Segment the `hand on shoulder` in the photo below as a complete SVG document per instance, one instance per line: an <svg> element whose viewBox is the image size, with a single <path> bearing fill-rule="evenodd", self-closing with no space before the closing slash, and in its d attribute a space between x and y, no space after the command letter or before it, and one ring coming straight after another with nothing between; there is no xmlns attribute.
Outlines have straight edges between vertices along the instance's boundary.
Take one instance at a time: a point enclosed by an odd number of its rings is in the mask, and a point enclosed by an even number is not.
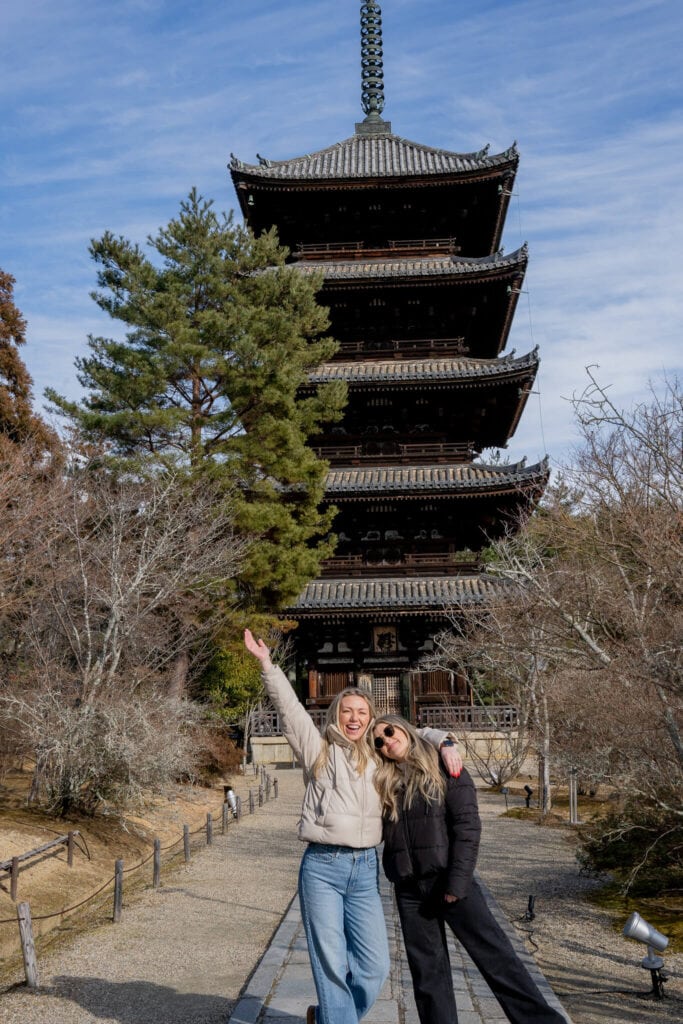
<svg viewBox="0 0 683 1024"><path fill-rule="evenodd" d="M455 743L451 740L445 740L440 746L440 754L445 768L449 775L453 777L458 778L462 772L463 766L462 758Z"/></svg>

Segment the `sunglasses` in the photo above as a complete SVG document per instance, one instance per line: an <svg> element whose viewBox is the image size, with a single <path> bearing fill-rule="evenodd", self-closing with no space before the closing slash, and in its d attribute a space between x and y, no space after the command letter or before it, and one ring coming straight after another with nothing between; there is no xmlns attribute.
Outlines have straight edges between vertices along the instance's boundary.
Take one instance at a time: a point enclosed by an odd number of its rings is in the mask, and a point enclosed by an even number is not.
<svg viewBox="0 0 683 1024"><path fill-rule="evenodd" d="M374 737L374 745L377 750L381 750L385 743L385 738L392 738L395 733L394 726L388 725L382 729L383 736Z"/></svg>

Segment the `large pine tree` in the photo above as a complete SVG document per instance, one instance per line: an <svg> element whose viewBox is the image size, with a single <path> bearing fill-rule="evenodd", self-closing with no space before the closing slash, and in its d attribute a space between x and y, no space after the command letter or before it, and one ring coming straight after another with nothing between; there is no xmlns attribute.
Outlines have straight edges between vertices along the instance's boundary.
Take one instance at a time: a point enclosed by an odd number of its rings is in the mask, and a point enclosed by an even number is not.
<svg viewBox="0 0 683 1024"><path fill-rule="evenodd" d="M17 349L26 341L26 321L14 302L14 289L15 279L8 273L0 269L0 434L14 443L30 442L40 451L53 446L56 439L41 418L32 409L32 379Z"/></svg>
<svg viewBox="0 0 683 1024"><path fill-rule="evenodd" d="M51 401L93 439L105 440L120 457L145 456L221 479L238 504L238 524L245 533L258 536L240 579L252 602L265 609L281 608L317 573L321 558L329 553L330 514L320 512L326 468L305 443L323 422L339 418L346 399L344 386L332 385L303 400L296 393L311 369L332 356L337 344L323 335L328 326L327 312L315 302L320 282L285 264L287 254L272 231L255 237L192 190L176 218L147 241L154 257L150 259L140 246L109 232L91 244L91 254L98 267L96 304L128 328L124 339L89 337L90 355L77 360L78 377L88 396L79 404L48 391Z"/></svg>

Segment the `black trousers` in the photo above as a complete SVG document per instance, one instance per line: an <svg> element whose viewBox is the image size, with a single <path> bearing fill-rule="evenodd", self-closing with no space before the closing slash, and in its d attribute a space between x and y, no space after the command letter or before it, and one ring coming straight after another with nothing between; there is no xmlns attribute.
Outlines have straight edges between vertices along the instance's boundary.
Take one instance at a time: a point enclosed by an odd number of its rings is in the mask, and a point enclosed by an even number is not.
<svg viewBox="0 0 683 1024"><path fill-rule="evenodd" d="M478 885L473 881L469 894L455 903L445 903L442 886L423 882L398 884L395 890L406 950L412 977L416 1004L421 1024L457 1024L457 1013L444 925L448 925L474 962L512 1024L566 1024L565 1018L548 1004L505 934L491 913Z"/></svg>

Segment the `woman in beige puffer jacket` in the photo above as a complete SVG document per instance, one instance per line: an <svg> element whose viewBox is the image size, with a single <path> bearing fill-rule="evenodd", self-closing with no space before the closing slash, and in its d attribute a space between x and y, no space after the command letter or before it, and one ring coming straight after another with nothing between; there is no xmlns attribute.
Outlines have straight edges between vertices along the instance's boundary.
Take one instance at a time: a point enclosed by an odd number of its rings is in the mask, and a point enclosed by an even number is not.
<svg viewBox="0 0 683 1024"><path fill-rule="evenodd" d="M388 945L378 885L378 850L382 832L381 807L373 779L379 758L366 738L376 714L370 695L352 686L336 696L329 708L323 737L282 671L271 663L268 647L245 629L245 646L261 663L264 685L280 716L282 729L304 771L305 791L298 831L299 838L308 844L299 872L299 897L319 1006L309 1008L306 1024L357 1024L376 1000L389 971ZM447 770L457 775L463 765L448 734L437 730L425 730L422 737L439 748L445 742L442 753Z"/></svg>

